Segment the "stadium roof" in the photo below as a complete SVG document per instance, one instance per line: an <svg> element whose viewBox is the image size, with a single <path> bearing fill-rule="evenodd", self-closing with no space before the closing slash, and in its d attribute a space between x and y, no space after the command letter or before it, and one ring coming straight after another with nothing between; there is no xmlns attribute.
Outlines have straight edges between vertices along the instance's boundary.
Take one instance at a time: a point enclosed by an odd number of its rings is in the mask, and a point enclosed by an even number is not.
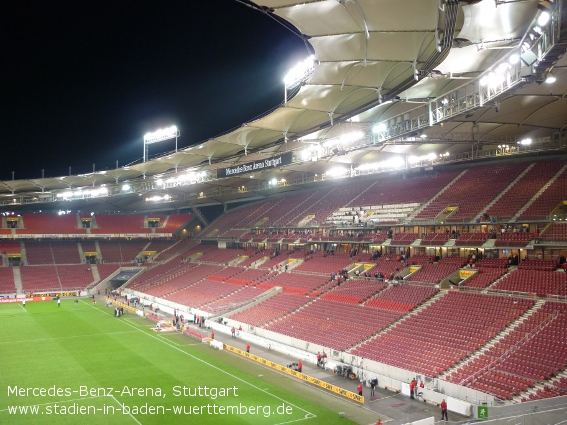
<svg viewBox="0 0 567 425"><path fill-rule="evenodd" d="M442 161L465 159L469 152L493 149L497 153L505 143L508 147L528 138L542 141L538 146L520 146L526 151L549 148L562 149L551 143L567 126L567 58L562 57L565 47L565 12L560 10L561 2L498 0L467 1L439 0L302 0L260 0L249 4L293 26L313 49L315 64L296 87L290 87L287 101L264 116L244 124L238 129L205 142L147 162L92 174L0 182L0 201L6 205L48 201L48 193L121 185L128 181L149 191L160 189L149 182L182 170L211 172L216 169L268 158L283 152L294 151L294 163L274 170L224 179L196 179L193 186L172 188L179 194L193 194L195 205L211 201L198 198L200 192L216 191L214 202L252 196L247 190L236 194L221 188L233 189L250 186L262 180L265 185L274 178L289 181L324 173L334 164L349 167L392 160L399 156L447 155ZM141 209L142 199L134 192L112 200L113 205ZM555 12L550 22L544 25L538 19L547 9ZM358 131L358 139L342 143L340 137ZM493 77L498 70L503 70L497 82L481 81ZM552 85L543 82L551 74L557 79ZM314 151L312 157L300 157L305 149ZM377 124L383 125L378 134L371 131ZM192 196L181 196L177 207ZM509 65L516 54L519 65Z"/></svg>

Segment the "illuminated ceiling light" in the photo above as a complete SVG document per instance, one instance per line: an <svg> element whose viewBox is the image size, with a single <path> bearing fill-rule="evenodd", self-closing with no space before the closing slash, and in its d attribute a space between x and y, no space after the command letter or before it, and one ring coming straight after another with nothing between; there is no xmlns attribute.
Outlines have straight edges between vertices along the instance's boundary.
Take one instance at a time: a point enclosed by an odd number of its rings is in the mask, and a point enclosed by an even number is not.
<svg viewBox="0 0 567 425"><path fill-rule="evenodd" d="M510 55L509 59L509 63L513 65L518 63L520 59L520 58L519 54L515 53L511 55Z"/></svg>
<svg viewBox="0 0 567 425"><path fill-rule="evenodd" d="M428 136L424 133L422 133L419 137L423 139L427 138Z"/></svg>
<svg viewBox="0 0 567 425"><path fill-rule="evenodd" d="M337 177L344 176L348 170L346 168L342 167L333 167L326 172L327 175L331 177Z"/></svg>
<svg viewBox="0 0 567 425"><path fill-rule="evenodd" d="M448 104L448 100L449 99L445 98L441 100L441 103L444 105Z"/></svg>
<svg viewBox="0 0 567 425"><path fill-rule="evenodd" d="M530 138L525 138L527 139L523 139L518 142L518 144L523 145L531 145L532 143L532 139Z"/></svg>
<svg viewBox="0 0 567 425"><path fill-rule="evenodd" d="M377 134L385 131L386 130L386 126L385 123L380 123L376 125L372 128L373 133Z"/></svg>
<svg viewBox="0 0 567 425"><path fill-rule="evenodd" d="M122 190L125 191L129 191L131 188L132 187L128 184L124 184L122 187Z"/></svg>
<svg viewBox="0 0 567 425"><path fill-rule="evenodd" d="M392 158L388 161L384 161L386 162L388 167L393 168L401 168L405 166L405 161L403 158L399 157L396 157Z"/></svg>
<svg viewBox="0 0 567 425"><path fill-rule="evenodd" d="M551 17L550 13L547 11L542 11L537 20L538 25L541 27L546 26L549 21ZM549 3L547 2L540 2L540 6L541 4L542 3Z"/></svg>
<svg viewBox="0 0 567 425"><path fill-rule="evenodd" d="M552 84L550 83L554 83L558 80L557 79L553 73L552 75L551 71L547 76L545 80L545 83Z"/></svg>

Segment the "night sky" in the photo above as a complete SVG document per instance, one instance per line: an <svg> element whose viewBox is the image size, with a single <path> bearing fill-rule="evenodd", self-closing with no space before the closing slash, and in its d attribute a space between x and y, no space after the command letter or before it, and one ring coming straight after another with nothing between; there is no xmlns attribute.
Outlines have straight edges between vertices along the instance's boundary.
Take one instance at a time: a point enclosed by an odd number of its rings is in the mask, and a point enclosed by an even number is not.
<svg viewBox="0 0 567 425"><path fill-rule="evenodd" d="M1 58L0 99L0 180L10 180L14 170L16 179L39 178L44 168L46 178L67 175L71 165L73 174L90 172L94 162L97 170L114 168L117 159L122 166L141 159L143 151L142 139L146 132L174 124L180 129L179 147L187 147L228 131L277 106L283 99L283 78L287 70L309 54L302 40L271 18L234 0L123 1L37 1L19 0L5 4L0 15ZM150 146L150 156L174 148L174 143Z"/></svg>

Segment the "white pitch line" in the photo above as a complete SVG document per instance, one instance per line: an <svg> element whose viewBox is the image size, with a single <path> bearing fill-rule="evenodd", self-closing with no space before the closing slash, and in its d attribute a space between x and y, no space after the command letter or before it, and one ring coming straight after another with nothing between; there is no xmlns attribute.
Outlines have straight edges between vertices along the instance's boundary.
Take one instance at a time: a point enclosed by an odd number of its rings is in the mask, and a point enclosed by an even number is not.
<svg viewBox="0 0 567 425"><path fill-rule="evenodd" d="M270 393L222 369L209 363L204 360L185 351L171 344L163 339L157 337L141 330L142 329L134 328L147 336L163 343L174 349L179 351L184 354L200 362L205 364L214 369L233 378L246 384L274 398L286 403L291 406L295 407L297 409L306 413L305 417L296 421L304 420L314 418L316 417L316 415L302 408L287 401L282 398ZM134 326L126 322L121 322L129 326L134 327ZM108 314L103 311L98 309L97 310L104 314ZM93 305L92 307L96 309Z"/></svg>
<svg viewBox="0 0 567 425"><path fill-rule="evenodd" d="M58 403L65 403L78 401L90 399L94 399L104 397L102 396L94 396L90 397L85 397L76 399L66 400L62 400L46 403L37 404L33 404L33 406L43 406L50 405ZM8 411L10 409L2 409L0 412Z"/></svg>
<svg viewBox="0 0 567 425"><path fill-rule="evenodd" d="M140 421L132 415L132 413L128 412L129 415L137 424L142 425ZM116 399L114 395L110 395L110 397L114 399L119 406L123 409L124 406ZM124 413L123 411L122 413Z"/></svg>
<svg viewBox="0 0 567 425"><path fill-rule="evenodd" d="M27 313L27 311L25 307L22 305L24 304L18 303L23 310Z"/></svg>
<svg viewBox="0 0 567 425"><path fill-rule="evenodd" d="M281 425L293 423L309 419L316 417L316 416L310 413L307 413L304 418L283 422L276 424L274 425Z"/></svg>
<svg viewBox="0 0 567 425"><path fill-rule="evenodd" d="M12 344L32 342L36 342L56 340L61 339L79 338L86 337L101 336L121 334L137 333L134 331L122 331L124 332L102 333L97 334L79 335L75 335L59 337L48 338L38 339L24 340L8 341L0 342L0 345L8 344Z"/></svg>

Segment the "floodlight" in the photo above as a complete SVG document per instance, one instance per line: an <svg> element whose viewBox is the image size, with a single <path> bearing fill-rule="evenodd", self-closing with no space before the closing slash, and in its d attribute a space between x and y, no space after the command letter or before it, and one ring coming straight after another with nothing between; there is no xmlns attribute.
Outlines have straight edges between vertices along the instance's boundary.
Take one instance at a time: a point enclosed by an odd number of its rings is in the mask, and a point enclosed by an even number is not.
<svg viewBox="0 0 567 425"><path fill-rule="evenodd" d="M552 84L550 83L554 83L558 80L557 79L554 74L550 72L547 76L545 80L545 83Z"/></svg>
<svg viewBox="0 0 567 425"><path fill-rule="evenodd" d="M315 56L311 55L303 61L299 63L290 70L286 75L284 79L284 82L287 88L290 88L296 85L304 79L309 76L310 72L313 71L315 62Z"/></svg>
<svg viewBox="0 0 567 425"><path fill-rule="evenodd" d="M147 145L175 138L176 142L175 152L177 152L177 138L179 137L180 133L177 127L174 125L169 127L161 129L155 131L144 135L144 145L143 162L146 162L147 158L148 158Z"/></svg>
<svg viewBox="0 0 567 425"><path fill-rule="evenodd" d="M509 59L509 63L513 65L518 63L519 59L520 61L520 57L517 53L513 53L515 54L510 55Z"/></svg>
<svg viewBox="0 0 567 425"><path fill-rule="evenodd" d="M130 185L129 184L125 184L122 186L122 190L125 191L127 191L131 189Z"/></svg>

